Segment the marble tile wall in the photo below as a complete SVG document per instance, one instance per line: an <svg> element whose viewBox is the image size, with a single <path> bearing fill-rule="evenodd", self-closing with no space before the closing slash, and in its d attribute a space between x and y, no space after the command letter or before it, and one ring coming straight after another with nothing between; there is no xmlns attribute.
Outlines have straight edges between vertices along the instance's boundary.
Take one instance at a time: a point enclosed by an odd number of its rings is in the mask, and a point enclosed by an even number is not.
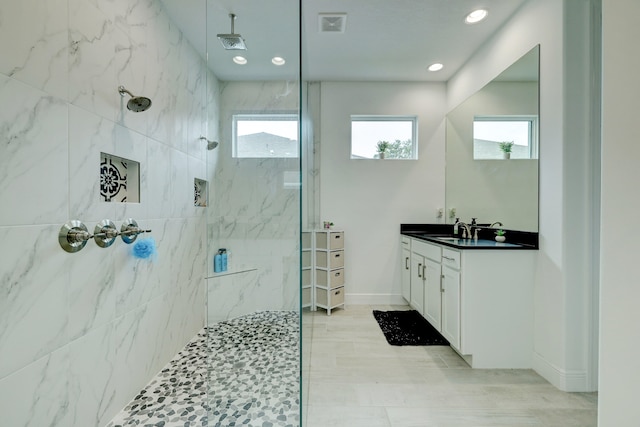
<svg viewBox="0 0 640 427"><path fill-rule="evenodd" d="M0 385L2 425L80 427L105 425L204 324L204 288L207 220L204 209L193 206L193 178L207 179L207 161L216 164L198 137L202 134L217 139L218 81L205 68L203 60L172 23L158 0L26 0L0 3ZM142 227L151 228L160 254L155 262L134 259L122 240L103 250L91 242L79 253L68 254L59 247L56 236L62 224L71 219L80 219L91 229L102 219L111 219L119 226L128 216L136 219ZM100 151L140 162L140 203L101 203L98 182ZM154 101L148 112L132 113L125 108L127 99L117 93L118 84Z"/></svg>
<svg viewBox="0 0 640 427"><path fill-rule="evenodd" d="M215 161L215 175L209 194L214 203L208 212L208 275L213 276L213 257L219 248L225 248L232 251L232 270L255 269L239 278L212 278L207 281L210 318L224 320L233 315L246 314L258 310L297 310L299 305L299 242L300 220L300 189L285 186L285 172L299 173L300 159L245 159L232 158L232 114L241 112L280 111L297 113L299 106L299 92L298 81L272 81L267 82L220 82L220 134L222 143L215 151L219 157ZM243 286L232 286L233 280L242 282ZM214 307L218 307L220 311L216 313Z"/></svg>

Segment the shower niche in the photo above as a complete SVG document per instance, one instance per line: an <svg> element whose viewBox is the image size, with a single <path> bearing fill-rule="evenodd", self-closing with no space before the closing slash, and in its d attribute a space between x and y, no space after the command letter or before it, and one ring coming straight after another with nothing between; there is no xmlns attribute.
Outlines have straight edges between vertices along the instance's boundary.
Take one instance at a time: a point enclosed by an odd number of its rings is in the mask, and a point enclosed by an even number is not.
<svg viewBox="0 0 640 427"><path fill-rule="evenodd" d="M135 161L116 156L106 153L100 153L100 173L99 177L101 201L108 202L131 203L140 203L140 163Z"/></svg>
<svg viewBox="0 0 640 427"><path fill-rule="evenodd" d="M208 182L205 180L194 178L194 206L199 207L207 207L208 193Z"/></svg>

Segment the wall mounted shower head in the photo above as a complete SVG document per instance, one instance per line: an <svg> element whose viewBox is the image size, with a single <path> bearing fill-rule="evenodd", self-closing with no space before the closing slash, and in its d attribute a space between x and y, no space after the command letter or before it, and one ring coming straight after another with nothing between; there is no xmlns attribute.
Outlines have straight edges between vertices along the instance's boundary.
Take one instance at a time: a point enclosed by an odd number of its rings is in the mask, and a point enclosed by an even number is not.
<svg viewBox="0 0 640 427"><path fill-rule="evenodd" d="M218 39L220 40L223 46L227 50L247 50L247 48L244 40L240 34L234 34L234 23L236 16L235 14L228 14L231 19L231 34L217 34Z"/></svg>
<svg viewBox="0 0 640 427"><path fill-rule="evenodd" d="M210 140L209 141L206 137L202 136L199 139L207 142L207 150L209 150L209 151L214 149L220 144L216 141Z"/></svg>
<svg viewBox="0 0 640 427"><path fill-rule="evenodd" d="M139 112L146 111L151 106L152 102L149 98L139 96L135 96L123 86L119 86L118 90L121 96L128 94L131 98L127 103L127 108L134 112Z"/></svg>

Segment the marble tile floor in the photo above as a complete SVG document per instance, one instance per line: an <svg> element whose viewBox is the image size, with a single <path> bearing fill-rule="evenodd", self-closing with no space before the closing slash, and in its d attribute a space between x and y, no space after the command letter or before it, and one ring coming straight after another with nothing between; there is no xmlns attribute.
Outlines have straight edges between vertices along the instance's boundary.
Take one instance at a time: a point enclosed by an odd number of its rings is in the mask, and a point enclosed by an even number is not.
<svg viewBox="0 0 640 427"><path fill-rule="evenodd" d="M532 370L473 370L449 347L436 346L418 347L396 347L388 345L372 314L372 310L389 310L410 309L406 306L347 306L347 310L337 310L328 317L323 309L316 312L303 311L302 329L303 333L303 427L499 427L537 426L554 427L588 427L597 425L597 393L566 393L558 390Z"/></svg>
<svg viewBox="0 0 640 427"><path fill-rule="evenodd" d="M240 317L205 328L193 338L159 374L109 423L107 427L143 426L164 427L225 427L234 426L257 427L298 427L300 423L299 386L299 314L291 311L266 311Z"/></svg>

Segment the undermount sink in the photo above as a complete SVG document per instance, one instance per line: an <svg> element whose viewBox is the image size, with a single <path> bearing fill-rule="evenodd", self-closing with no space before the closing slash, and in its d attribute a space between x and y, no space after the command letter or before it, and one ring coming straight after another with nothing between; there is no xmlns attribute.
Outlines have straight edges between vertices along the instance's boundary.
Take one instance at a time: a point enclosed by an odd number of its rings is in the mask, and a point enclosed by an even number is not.
<svg viewBox="0 0 640 427"><path fill-rule="evenodd" d="M456 237L455 237L436 237L436 239L446 241L456 241L460 239Z"/></svg>

